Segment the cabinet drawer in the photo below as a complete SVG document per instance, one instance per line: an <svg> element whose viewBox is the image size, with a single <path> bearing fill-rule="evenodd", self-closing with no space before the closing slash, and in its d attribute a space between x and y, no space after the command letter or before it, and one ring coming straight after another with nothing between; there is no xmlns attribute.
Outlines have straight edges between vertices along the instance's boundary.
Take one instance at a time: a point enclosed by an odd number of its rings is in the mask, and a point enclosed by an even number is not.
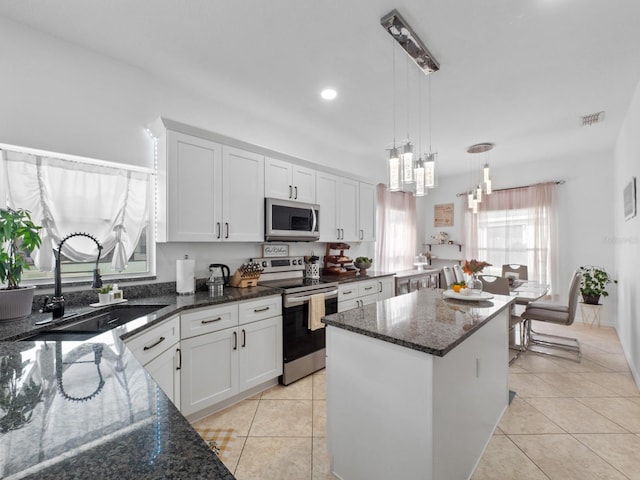
<svg viewBox="0 0 640 480"><path fill-rule="evenodd" d="M203 334L237 326L238 324L238 303L231 303L221 306L199 309L194 311L190 311L181 315L181 338L184 339Z"/></svg>
<svg viewBox="0 0 640 480"><path fill-rule="evenodd" d="M143 366L174 345L180 340L180 316L175 316L131 338L126 340L126 346L130 349L134 356Z"/></svg>
<svg viewBox="0 0 640 480"><path fill-rule="evenodd" d="M357 282L351 282L345 285L339 285L338 300L339 302L352 299L359 297L359 292Z"/></svg>
<svg viewBox="0 0 640 480"><path fill-rule="evenodd" d="M379 289L379 283L375 280L369 280L365 281L358 282L358 294L360 297L373 294L377 294Z"/></svg>
<svg viewBox="0 0 640 480"><path fill-rule="evenodd" d="M242 302L239 305L239 324L241 325L271 317L281 315L282 311L282 298L280 294L276 296L261 298L254 300Z"/></svg>

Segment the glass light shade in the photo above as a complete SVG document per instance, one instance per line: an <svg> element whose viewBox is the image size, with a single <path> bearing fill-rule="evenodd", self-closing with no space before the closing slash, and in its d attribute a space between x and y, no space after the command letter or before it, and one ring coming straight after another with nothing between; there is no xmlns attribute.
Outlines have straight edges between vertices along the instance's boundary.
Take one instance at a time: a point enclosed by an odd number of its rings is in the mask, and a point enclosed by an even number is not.
<svg viewBox="0 0 640 480"><path fill-rule="evenodd" d="M404 184L408 184L413 183L414 179L413 176L414 172L413 159L413 146L409 140L403 147L402 159L403 179Z"/></svg>
<svg viewBox="0 0 640 480"><path fill-rule="evenodd" d="M425 186L428 188L435 188L435 154L431 153L427 155L427 160L424 165L425 171Z"/></svg>
<svg viewBox="0 0 640 480"><path fill-rule="evenodd" d="M472 192L469 192L468 195L468 206L470 209L473 208L474 198L474 196Z"/></svg>
<svg viewBox="0 0 640 480"><path fill-rule="evenodd" d="M490 180L490 169L488 164L487 162L484 166L483 171L484 176L483 180L485 183Z"/></svg>
<svg viewBox="0 0 640 480"><path fill-rule="evenodd" d="M425 172L424 163L421 157L416 163L416 167L414 171L415 180L416 184L415 191L415 196L425 196Z"/></svg>
<svg viewBox="0 0 640 480"><path fill-rule="evenodd" d="M397 148L390 149L389 162L389 191L399 191L401 186L401 180L400 161Z"/></svg>
<svg viewBox="0 0 640 480"><path fill-rule="evenodd" d="M478 210L478 202L475 198L473 201L472 210L474 214L477 214Z"/></svg>
<svg viewBox="0 0 640 480"><path fill-rule="evenodd" d="M476 199L477 203L481 203L482 201L482 187L479 185L478 184L476 191Z"/></svg>
<svg viewBox="0 0 640 480"><path fill-rule="evenodd" d="M486 192L484 193L488 194L491 194L492 192L492 184L491 179L487 179L485 182Z"/></svg>

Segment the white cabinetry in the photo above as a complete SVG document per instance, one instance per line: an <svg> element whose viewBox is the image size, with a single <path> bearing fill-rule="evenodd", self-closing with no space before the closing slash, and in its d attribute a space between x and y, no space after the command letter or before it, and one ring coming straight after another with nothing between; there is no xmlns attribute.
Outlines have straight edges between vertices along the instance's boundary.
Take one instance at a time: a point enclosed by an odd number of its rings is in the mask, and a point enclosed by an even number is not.
<svg viewBox="0 0 640 480"><path fill-rule="evenodd" d="M178 315L148 329L141 333L126 340L125 343L134 356L145 368L149 374L174 404L180 409L180 375L182 364L181 359L180 336L180 321Z"/></svg>
<svg viewBox="0 0 640 480"><path fill-rule="evenodd" d="M341 178L338 184L337 224L340 231L340 240L349 241L359 241L358 205L359 199L359 182L349 179Z"/></svg>
<svg viewBox="0 0 640 480"><path fill-rule="evenodd" d="M369 304L392 297L394 289L394 281L393 277L382 277L382 278L357 281L350 282L339 285L338 290L338 313L355 308L362 307Z"/></svg>
<svg viewBox="0 0 640 480"><path fill-rule="evenodd" d="M320 237L319 242L333 242L340 239L340 232L337 219L338 201L337 195L338 189L339 177L328 173L318 171L316 174L316 193L317 203L320 207L319 230Z"/></svg>
<svg viewBox="0 0 640 480"><path fill-rule="evenodd" d="M158 140L158 241L184 241L205 242L228 241L262 241L264 220L264 156L255 153L223 145L203 138L169 130L165 130Z"/></svg>
<svg viewBox="0 0 640 480"><path fill-rule="evenodd" d="M182 315L182 327L184 334L192 336L182 340L183 357L182 394L182 413L188 415L203 410L244 391L274 378L282 374L282 333L281 296L274 296L238 303L226 304L222 306L195 310Z"/></svg>
<svg viewBox="0 0 640 480"><path fill-rule="evenodd" d="M315 170L281 160L266 157L265 162L265 195L266 197L297 201L316 204L316 174Z"/></svg>
<svg viewBox="0 0 640 480"><path fill-rule="evenodd" d="M359 212L359 240L364 241L375 241L376 209L376 187L373 185L360 182L359 187L359 200L358 204Z"/></svg>

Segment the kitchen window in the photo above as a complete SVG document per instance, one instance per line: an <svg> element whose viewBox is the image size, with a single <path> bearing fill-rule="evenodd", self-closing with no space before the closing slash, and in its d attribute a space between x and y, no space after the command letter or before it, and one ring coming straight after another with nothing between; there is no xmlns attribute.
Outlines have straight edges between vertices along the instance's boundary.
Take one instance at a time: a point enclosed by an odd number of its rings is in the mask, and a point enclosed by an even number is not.
<svg viewBox="0 0 640 480"><path fill-rule="evenodd" d="M104 279L113 278L145 277L155 274L153 232L150 222L152 207L152 170L122 164L4 145L0 145L2 157L3 193L9 207L30 210L34 223L43 227L41 231L42 244L40 248L28 254L35 267L24 272L23 281L37 284L53 281L54 251L62 239L71 233L82 232L92 235L103 246L99 266ZM91 277L97 253L94 243L81 237L66 242L61 264L63 280L85 281Z"/></svg>

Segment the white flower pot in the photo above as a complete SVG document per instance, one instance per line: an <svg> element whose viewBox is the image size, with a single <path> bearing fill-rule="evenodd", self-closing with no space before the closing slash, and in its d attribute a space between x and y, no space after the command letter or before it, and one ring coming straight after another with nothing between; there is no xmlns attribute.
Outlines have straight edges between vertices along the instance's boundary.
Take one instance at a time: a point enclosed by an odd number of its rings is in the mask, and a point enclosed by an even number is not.
<svg viewBox="0 0 640 480"><path fill-rule="evenodd" d="M35 286L29 286L10 290L4 289L0 289L0 321L9 321L24 318L31 314L34 294L35 290Z"/></svg>
<svg viewBox="0 0 640 480"><path fill-rule="evenodd" d="M110 293L99 293L98 295L100 304L105 304L110 303L111 299L111 297Z"/></svg>

